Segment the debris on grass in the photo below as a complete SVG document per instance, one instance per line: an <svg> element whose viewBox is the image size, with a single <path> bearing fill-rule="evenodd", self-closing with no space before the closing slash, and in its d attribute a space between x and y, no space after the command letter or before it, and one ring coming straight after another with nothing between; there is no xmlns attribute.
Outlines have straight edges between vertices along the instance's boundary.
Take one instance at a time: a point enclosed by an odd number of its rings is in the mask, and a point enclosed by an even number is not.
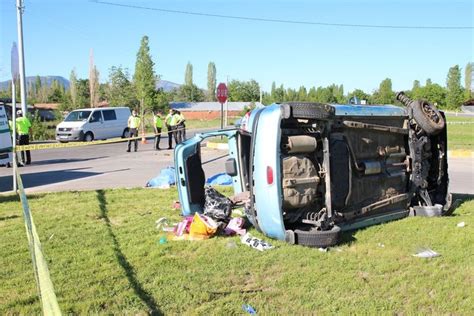
<svg viewBox="0 0 474 316"><path fill-rule="evenodd" d="M267 250L275 248L270 244L261 239L254 237L249 233L246 233L245 235L241 237L241 241L242 243L260 251L264 251Z"/></svg>
<svg viewBox="0 0 474 316"><path fill-rule="evenodd" d="M465 222L461 222L457 224L457 227L461 228L466 226Z"/></svg>
<svg viewBox="0 0 474 316"><path fill-rule="evenodd" d="M382 243L378 243L377 246L381 248L384 248L386 246Z"/></svg>
<svg viewBox="0 0 474 316"><path fill-rule="evenodd" d="M422 249L420 250L415 254L413 256L421 258L432 258L440 256L440 254L428 248L426 249Z"/></svg>
<svg viewBox="0 0 474 316"><path fill-rule="evenodd" d="M243 311L247 312L248 314L255 315L256 313L256 311L251 305L247 304L243 304L242 307Z"/></svg>
<svg viewBox="0 0 474 316"><path fill-rule="evenodd" d="M321 247L317 249L321 252L328 252L328 248L323 248Z"/></svg>

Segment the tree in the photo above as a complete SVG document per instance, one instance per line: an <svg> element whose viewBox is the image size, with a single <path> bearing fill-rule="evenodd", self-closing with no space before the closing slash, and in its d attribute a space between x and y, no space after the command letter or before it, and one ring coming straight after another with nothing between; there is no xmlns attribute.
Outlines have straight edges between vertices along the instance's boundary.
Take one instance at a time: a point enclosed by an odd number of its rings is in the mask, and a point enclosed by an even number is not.
<svg viewBox="0 0 474 316"><path fill-rule="evenodd" d="M156 79L154 69L154 63L151 58L149 44L149 40L147 36L143 36L140 47L138 52L135 66L134 81L136 96L140 104L140 111L142 118L146 108L152 108L153 102L155 95Z"/></svg>
<svg viewBox="0 0 474 316"><path fill-rule="evenodd" d="M431 85L432 84L432 80L429 78L427 78L425 84L427 86Z"/></svg>
<svg viewBox="0 0 474 316"><path fill-rule="evenodd" d="M77 106L78 97L77 84L77 76L74 69L73 69L70 74L69 82L70 80L69 89L69 93L70 95L72 108L76 108Z"/></svg>
<svg viewBox="0 0 474 316"><path fill-rule="evenodd" d="M205 100L203 91L193 84L190 85L182 85L179 89L177 93L175 101L188 102L200 102Z"/></svg>
<svg viewBox="0 0 474 316"><path fill-rule="evenodd" d="M386 78L380 83L379 88L377 91L375 91L372 97L373 99L373 103L380 104L393 104L395 100L395 95L392 89L392 83L390 78Z"/></svg>
<svg viewBox="0 0 474 316"><path fill-rule="evenodd" d="M446 104L449 109L459 109L463 101L463 94L460 81L461 81L461 73L460 68L457 64L449 69L447 77L447 89Z"/></svg>
<svg viewBox="0 0 474 316"><path fill-rule="evenodd" d="M136 94L129 75L128 69L124 69L120 66L118 67L112 66L109 71L109 80L106 91L106 97L108 101L111 106L123 106L136 107L139 103L136 97Z"/></svg>
<svg viewBox="0 0 474 316"><path fill-rule="evenodd" d="M84 107L89 104L90 104L90 96L89 83L88 79L78 79L77 84L77 107L82 108L80 107Z"/></svg>
<svg viewBox="0 0 474 316"><path fill-rule="evenodd" d="M215 98L216 86L216 67L213 61L208 64L208 78L207 76L208 100L211 101L215 101L216 97Z"/></svg>
<svg viewBox="0 0 474 316"><path fill-rule="evenodd" d="M304 86L300 86L299 90L298 91L298 101L305 102L303 101L307 101L307 91L305 87Z"/></svg>
<svg viewBox="0 0 474 316"><path fill-rule="evenodd" d="M94 63L93 51L92 49L90 54L89 73L89 77L90 103L90 107L95 107L98 105L99 99L99 73Z"/></svg>
<svg viewBox="0 0 474 316"><path fill-rule="evenodd" d="M186 67L185 76L185 85L192 86L193 84L193 67L191 63L189 62L188 62Z"/></svg>
<svg viewBox="0 0 474 316"><path fill-rule="evenodd" d="M364 91L360 89L356 89L347 95L348 99L351 100L352 98L356 98L360 101L359 102L363 100L368 101L370 97L370 95L364 92Z"/></svg>
<svg viewBox="0 0 474 316"><path fill-rule="evenodd" d="M434 83L435 84L431 83L433 84L427 85L418 89L417 92L416 96L414 96L414 99L422 99L426 100L435 105L442 108L446 106L446 91L443 87L438 84Z"/></svg>
<svg viewBox="0 0 474 316"><path fill-rule="evenodd" d="M229 101L255 102L259 101L260 95L260 89L259 84L253 79L249 81L243 81L233 80L229 83L228 87ZM284 90L282 86L283 95L284 97Z"/></svg>
<svg viewBox="0 0 474 316"><path fill-rule="evenodd" d="M473 67L474 63L472 62L470 62L466 64L465 71L465 97L464 97L466 101L471 99L473 96L472 90L473 90L472 84L473 74Z"/></svg>

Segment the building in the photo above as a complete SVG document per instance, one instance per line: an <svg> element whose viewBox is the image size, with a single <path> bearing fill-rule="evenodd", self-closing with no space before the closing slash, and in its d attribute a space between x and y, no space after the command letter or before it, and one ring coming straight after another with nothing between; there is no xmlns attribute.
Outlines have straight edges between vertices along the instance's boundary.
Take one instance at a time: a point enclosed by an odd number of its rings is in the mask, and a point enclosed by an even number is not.
<svg viewBox="0 0 474 316"><path fill-rule="evenodd" d="M170 102L170 108L172 108L182 112L186 119L216 119L221 117L221 104L218 102ZM254 107L262 107L263 105L259 102L227 102L223 107L224 112L227 108L228 113L228 117L240 117L244 111L248 108Z"/></svg>

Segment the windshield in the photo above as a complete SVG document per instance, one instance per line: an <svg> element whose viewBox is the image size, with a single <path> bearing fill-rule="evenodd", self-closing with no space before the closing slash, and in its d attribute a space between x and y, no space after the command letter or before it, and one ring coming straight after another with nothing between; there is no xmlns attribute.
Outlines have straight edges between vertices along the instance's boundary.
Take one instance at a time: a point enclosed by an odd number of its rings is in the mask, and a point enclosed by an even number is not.
<svg viewBox="0 0 474 316"><path fill-rule="evenodd" d="M74 111L69 114L65 119L64 121L68 122L75 121L86 121L88 118L91 112L92 111L85 110L83 111Z"/></svg>

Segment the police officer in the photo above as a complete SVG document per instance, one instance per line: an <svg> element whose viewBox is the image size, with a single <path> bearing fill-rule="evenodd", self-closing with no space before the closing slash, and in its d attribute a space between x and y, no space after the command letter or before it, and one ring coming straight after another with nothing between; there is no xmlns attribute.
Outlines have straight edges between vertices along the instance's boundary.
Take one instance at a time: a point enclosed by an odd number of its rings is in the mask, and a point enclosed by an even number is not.
<svg viewBox="0 0 474 316"><path fill-rule="evenodd" d="M141 121L140 117L138 117L136 110L133 110L131 115L128 120L129 137L138 137L138 129L140 125ZM133 140L134 142L134 150L136 153L138 145L138 140L137 138ZM127 152L131 152L131 144L132 140L128 140L128 147Z"/></svg>
<svg viewBox="0 0 474 316"><path fill-rule="evenodd" d="M157 111L154 117L154 121L155 141L155 150L160 150L159 143L160 143L162 126L163 124L161 116L161 112Z"/></svg>
<svg viewBox="0 0 474 316"><path fill-rule="evenodd" d="M171 125L173 116L174 115L174 111L173 109L169 109L169 112L165 118L165 123L167 128L168 140L168 149L172 149L172 139L174 135L173 130L173 126ZM175 141L176 143L176 139L175 137Z"/></svg>
<svg viewBox="0 0 474 316"><path fill-rule="evenodd" d="M185 118L183 114L179 111L176 111L178 121L177 124L178 133L180 141L181 142L186 140L186 133Z"/></svg>
<svg viewBox="0 0 474 316"><path fill-rule="evenodd" d="M31 132L31 123L27 117L23 115L22 111L18 110L17 112L16 125L17 132L19 145L29 145L29 136ZM21 163L27 165L31 164L31 157L30 150L25 150L27 151L21 151ZM25 157L26 155L26 159L25 161Z"/></svg>

